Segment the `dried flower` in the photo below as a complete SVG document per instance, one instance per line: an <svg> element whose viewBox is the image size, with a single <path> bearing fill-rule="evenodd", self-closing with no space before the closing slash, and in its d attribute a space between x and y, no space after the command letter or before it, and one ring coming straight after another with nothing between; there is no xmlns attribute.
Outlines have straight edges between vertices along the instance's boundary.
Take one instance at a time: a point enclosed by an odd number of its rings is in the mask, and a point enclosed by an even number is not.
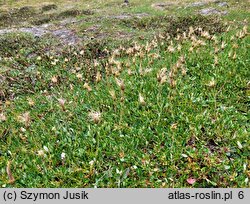
<svg viewBox="0 0 250 204"><path fill-rule="evenodd" d="M180 44L178 44L177 49L179 52L181 51L182 47Z"/></svg>
<svg viewBox="0 0 250 204"><path fill-rule="evenodd" d="M114 90L110 90L109 92L113 100L117 99L116 98L116 95Z"/></svg>
<svg viewBox="0 0 250 204"><path fill-rule="evenodd" d="M92 89L86 81L83 86L86 90L87 89L88 92L92 91Z"/></svg>
<svg viewBox="0 0 250 204"><path fill-rule="evenodd" d="M175 49L171 44L170 47L169 45L167 49L170 53L174 53Z"/></svg>
<svg viewBox="0 0 250 204"><path fill-rule="evenodd" d="M218 54L219 50L219 49L216 45L214 52L216 54Z"/></svg>
<svg viewBox="0 0 250 204"><path fill-rule="evenodd" d="M213 78L208 84L208 86L212 88L215 87L216 83L216 82Z"/></svg>
<svg viewBox="0 0 250 204"><path fill-rule="evenodd" d="M145 106L146 104L145 100L141 93L139 93L139 101L140 105Z"/></svg>
<svg viewBox="0 0 250 204"><path fill-rule="evenodd" d="M57 83L58 81L58 80L57 76L53 76L51 79L51 80L53 83Z"/></svg>
<svg viewBox="0 0 250 204"><path fill-rule="evenodd" d="M133 73L131 69L127 69L127 72L130 77Z"/></svg>
<svg viewBox="0 0 250 204"><path fill-rule="evenodd" d="M102 77L100 72L98 71L96 74L96 81L97 83L100 82Z"/></svg>
<svg viewBox="0 0 250 204"><path fill-rule="evenodd" d="M95 123L99 123L101 120L101 113L96 111L91 111L88 115L89 119Z"/></svg>
<svg viewBox="0 0 250 204"><path fill-rule="evenodd" d="M234 61L237 57L237 55L235 51L234 54L232 58Z"/></svg>
<svg viewBox="0 0 250 204"><path fill-rule="evenodd" d="M177 129L177 123L175 123L171 125L171 129L173 130Z"/></svg>
<svg viewBox="0 0 250 204"><path fill-rule="evenodd" d="M227 44L223 41L221 45L221 48L222 50L225 49L226 45Z"/></svg>
<svg viewBox="0 0 250 204"><path fill-rule="evenodd" d="M44 150L38 150L38 154L37 152L38 156L43 156L41 157L45 156Z"/></svg>
<svg viewBox="0 0 250 204"><path fill-rule="evenodd" d="M183 76L185 76L187 72L187 71L185 67L186 66L182 66L181 72Z"/></svg>
<svg viewBox="0 0 250 204"><path fill-rule="evenodd" d="M76 76L77 78L81 80L83 78L82 74L78 73Z"/></svg>
<svg viewBox="0 0 250 204"><path fill-rule="evenodd" d="M164 68L160 70L157 75L157 79L160 84L161 84L165 83L167 79L167 75L166 74L167 70L168 69Z"/></svg>
<svg viewBox="0 0 250 204"><path fill-rule="evenodd" d="M214 65L218 65L219 64L218 60L218 56L215 56L214 59Z"/></svg>
<svg viewBox="0 0 250 204"><path fill-rule="evenodd" d="M119 79L115 78L117 79L115 79L117 84L123 92L125 89L125 85L123 80Z"/></svg>
<svg viewBox="0 0 250 204"><path fill-rule="evenodd" d="M24 123L26 127L29 126L31 120L30 117L30 112L25 112L25 113L19 116L18 118L20 122Z"/></svg>
<svg viewBox="0 0 250 204"><path fill-rule="evenodd" d="M2 121L6 121L7 120L6 116L2 113L0 113L0 123Z"/></svg>
<svg viewBox="0 0 250 204"><path fill-rule="evenodd" d="M29 105L32 106L36 105L35 104L35 102L30 98L27 99Z"/></svg>
<svg viewBox="0 0 250 204"><path fill-rule="evenodd" d="M176 81L174 79L170 79L170 87L175 88L176 86Z"/></svg>
<svg viewBox="0 0 250 204"><path fill-rule="evenodd" d="M58 99L59 104L64 111L65 111L65 106L66 100L62 98Z"/></svg>

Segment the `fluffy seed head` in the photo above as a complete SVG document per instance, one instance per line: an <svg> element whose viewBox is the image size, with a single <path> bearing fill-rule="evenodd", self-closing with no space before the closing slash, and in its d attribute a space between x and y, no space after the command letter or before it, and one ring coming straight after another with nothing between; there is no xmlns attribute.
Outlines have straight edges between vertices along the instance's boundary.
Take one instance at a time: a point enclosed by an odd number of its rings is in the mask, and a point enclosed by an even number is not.
<svg viewBox="0 0 250 204"><path fill-rule="evenodd" d="M89 112L88 116L90 120L94 122L95 123L99 123L101 120L101 113L96 111L93 111Z"/></svg>

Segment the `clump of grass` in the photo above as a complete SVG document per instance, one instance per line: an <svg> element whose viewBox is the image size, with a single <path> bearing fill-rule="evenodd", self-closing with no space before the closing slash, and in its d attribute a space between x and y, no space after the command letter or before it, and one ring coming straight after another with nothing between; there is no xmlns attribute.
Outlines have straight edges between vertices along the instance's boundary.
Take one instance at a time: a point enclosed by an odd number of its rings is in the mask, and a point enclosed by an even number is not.
<svg viewBox="0 0 250 204"><path fill-rule="evenodd" d="M166 32L173 36L175 36L179 33L188 32L188 31L190 27L197 28L201 28L204 30L205 30L211 34L220 33L224 32L226 28L224 24L221 19L217 16L213 17L204 16L200 15L191 15L193 16L189 16L174 18L170 18L169 21L168 28L167 26Z"/></svg>
<svg viewBox="0 0 250 204"><path fill-rule="evenodd" d="M22 50L22 49L26 51L26 53L29 49L29 48L33 49L37 49L35 47L31 48L30 45L32 44L36 45L37 43L37 39L36 39L31 35L26 34L22 33L8 33L10 34L1 35L0 38L0 42L2 46L1 45L0 51L0 55L2 56L11 57L9 56L14 56Z"/></svg>
<svg viewBox="0 0 250 204"><path fill-rule="evenodd" d="M2 12L1 11L0 18L0 27L6 27L6 25L11 26L20 23L21 21L25 21L30 18L31 18L37 14L37 12L34 7L26 6L16 9L12 9L8 11Z"/></svg>
<svg viewBox="0 0 250 204"><path fill-rule="evenodd" d="M43 12L51 11L52 10L56 10L58 8L56 4L50 4L42 6L42 8L41 8Z"/></svg>
<svg viewBox="0 0 250 204"><path fill-rule="evenodd" d="M221 32L225 31L225 26L219 17L214 17L198 15L194 15L190 16L175 17L169 16L161 16L147 17L140 19L135 18L133 19L126 19L122 20L123 25L124 25L131 28L138 29L159 29L164 30L172 36L176 36L179 33L187 32L190 27L194 27L195 28L199 27L207 31L212 34L219 33L223 33Z"/></svg>
<svg viewBox="0 0 250 204"><path fill-rule="evenodd" d="M41 17L39 17L31 21L31 22L33 25L37 25L37 26L45 24L50 22L54 20L55 18L55 14L48 14L50 15L45 15Z"/></svg>
<svg viewBox="0 0 250 204"><path fill-rule="evenodd" d="M130 28L139 29L152 29L162 27L166 27L170 18L169 16L152 16L150 17L145 17L141 19L137 18L127 19L122 19L121 21L123 25Z"/></svg>
<svg viewBox="0 0 250 204"><path fill-rule="evenodd" d="M79 15L83 12L81 10L75 9L71 9L63 11L58 14L57 18L61 18L74 17Z"/></svg>

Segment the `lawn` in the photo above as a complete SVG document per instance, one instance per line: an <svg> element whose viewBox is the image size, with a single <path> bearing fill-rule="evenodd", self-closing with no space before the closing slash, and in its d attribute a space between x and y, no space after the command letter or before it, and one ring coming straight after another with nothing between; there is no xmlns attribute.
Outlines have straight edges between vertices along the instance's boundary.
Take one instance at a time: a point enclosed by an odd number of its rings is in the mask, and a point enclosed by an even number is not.
<svg viewBox="0 0 250 204"><path fill-rule="evenodd" d="M200 187L249 187L250 168L249 113L250 76L249 47L249 2L245 0L238 3L227 1L227 6L222 7L212 1L199 1L206 4L199 6L192 6L193 1L164 1L164 6L156 6L159 1L151 0L142 1L131 0L129 5L123 5L121 0L93 1L48 1L42 4L34 0L26 1L1 0L0 6L0 187L99 187L137 187L165 188ZM209 15L200 15L199 10L212 7L227 14ZM36 36L31 33L20 32L24 28L35 28Z"/></svg>

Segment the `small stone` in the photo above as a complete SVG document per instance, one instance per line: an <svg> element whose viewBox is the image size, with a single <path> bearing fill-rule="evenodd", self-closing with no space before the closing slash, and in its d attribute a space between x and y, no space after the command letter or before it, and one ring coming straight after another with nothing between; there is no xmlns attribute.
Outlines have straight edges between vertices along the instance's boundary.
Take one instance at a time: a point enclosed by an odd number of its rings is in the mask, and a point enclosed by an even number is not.
<svg viewBox="0 0 250 204"><path fill-rule="evenodd" d="M195 3L191 3L188 7L199 7L204 6L208 4L207 2L193 2Z"/></svg>
<svg viewBox="0 0 250 204"><path fill-rule="evenodd" d="M156 4L152 4L151 6L156 9L160 10L164 10L168 8L174 4L172 3L154 3Z"/></svg>
<svg viewBox="0 0 250 204"><path fill-rule="evenodd" d="M219 2L218 5L220 7L228 7L228 6L227 2Z"/></svg>
<svg viewBox="0 0 250 204"><path fill-rule="evenodd" d="M206 8L199 11L201 12L198 12L202 15L225 15L229 12L225 11L220 11L214 8L210 7L211 8Z"/></svg>

